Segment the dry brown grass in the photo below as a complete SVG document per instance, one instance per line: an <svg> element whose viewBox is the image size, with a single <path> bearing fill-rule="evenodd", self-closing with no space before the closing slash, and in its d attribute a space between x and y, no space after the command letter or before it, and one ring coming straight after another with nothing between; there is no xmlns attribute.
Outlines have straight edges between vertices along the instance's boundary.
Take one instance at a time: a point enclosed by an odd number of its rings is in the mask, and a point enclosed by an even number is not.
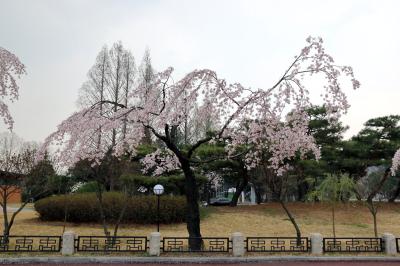
<svg viewBox="0 0 400 266"><path fill-rule="evenodd" d="M201 221L202 236L228 236L233 232L241 232L246 236L294 236L295 232L292 225L288 220L280 205L276 203L270 203L254 206L239 206L235 208L227 207L209 207L209 215ZM292 203L287 205L295 216L304 236L317 231L325 236L332 236L330 206L323 204L301 203ZM351 204L338 206L336 216L337 236L373 236L373 229L372 218L364 204ZM25 211L18 215L12 231L12 235L62 235L63 222L45 222L40 220L37 213L33 211ZM380 233L387 232L400 236L400 225L398 221L400 217L400 204L382 204L378 213L378 229ZM79 224L67 223L66 230L74 230L78 235L103 235L101 224ZM147 235L156 229L155 225L145 225L125 224L120 227L120 235ZM187 236L186 224L174 224L172 225L161 225L161 233L165 236Z"/></svg>

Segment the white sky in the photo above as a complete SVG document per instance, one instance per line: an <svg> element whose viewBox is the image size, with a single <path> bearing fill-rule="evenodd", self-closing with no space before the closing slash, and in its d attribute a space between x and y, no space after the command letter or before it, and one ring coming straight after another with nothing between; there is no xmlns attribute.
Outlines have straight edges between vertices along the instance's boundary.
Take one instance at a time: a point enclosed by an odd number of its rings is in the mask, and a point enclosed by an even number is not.
<svg viewBox="0 0 400 266"><path fill-rule="evenodd" d="M41 141L54 130L58 124L75 110L79 87L86 79L86 73L93 64L97 54L104 44L110 45L119 39L140 60L147 45L150 49L155 69L162 70L168 66L173 66L179 75L201 68L213 69L229 82L239 82L248 87L269 87L282 73L292 59L305 44L305 38L310 35L323 37L328 52L342 65L351 65L362 85L358 91L347 90L351 108L342 121L350 127L347 137L357 133L368 118L400 113L400 1L353 1L347 0L319 1L235 1L231 0L187 1L88 1L0 0L0 45L16 54L27 67L28 74L20 83L20 100L10 107L15 123L14 132L27 140ZM0 130L6 128L1 124Z"/></svg>

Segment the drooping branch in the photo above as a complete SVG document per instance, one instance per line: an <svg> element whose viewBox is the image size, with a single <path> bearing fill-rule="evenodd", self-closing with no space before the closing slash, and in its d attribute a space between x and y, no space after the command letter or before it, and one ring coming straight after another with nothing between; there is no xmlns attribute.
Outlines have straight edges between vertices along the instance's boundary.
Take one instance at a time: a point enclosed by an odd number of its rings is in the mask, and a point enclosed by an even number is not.
<svg viewBox="0 0 400 266"><path fill-rule="evenodd" d="M18 99L19 93L19 87L16 80L26 73L25 65L21 63L18 57L4 48L0 47L0 111L0 115L10 130L13 128L13 119L9 111L8 105L2 100L6 98L12 102Z"/></svg>

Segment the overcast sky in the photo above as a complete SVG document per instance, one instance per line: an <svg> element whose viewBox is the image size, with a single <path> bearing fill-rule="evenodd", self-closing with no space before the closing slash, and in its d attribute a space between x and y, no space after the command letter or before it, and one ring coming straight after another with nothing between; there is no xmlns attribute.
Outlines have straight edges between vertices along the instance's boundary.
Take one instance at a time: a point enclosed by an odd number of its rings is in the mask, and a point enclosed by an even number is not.
<svg viewBox="0 0 400 266"><path fill-rule="evenodd" d="M20 100L10 108L15 120L14 132L27 140L41 141L54 130L59 123L77 109L76 103L79 89L86 78L86 73L93 64L97 54L104 44L111 46L113 42L121 40L125 47L130 48L139 63L146 47L150 48L154 66L158 71L173 65L178 76L199 68L213 69L229 82L239 82L248 87L269 87L282 73L292 59L305 44L305 38L310 35L323 37L327 50L339 64L352 66L362 86L358 91L346 90L351 107L343 122L350 126L347 137L357 133L368 118L400 113L400 1L338 1L275 1L219 1L215 0L203 1L84 1L0 0L0 45L16 54L26 66L28 74L20 83Z"/></svg>

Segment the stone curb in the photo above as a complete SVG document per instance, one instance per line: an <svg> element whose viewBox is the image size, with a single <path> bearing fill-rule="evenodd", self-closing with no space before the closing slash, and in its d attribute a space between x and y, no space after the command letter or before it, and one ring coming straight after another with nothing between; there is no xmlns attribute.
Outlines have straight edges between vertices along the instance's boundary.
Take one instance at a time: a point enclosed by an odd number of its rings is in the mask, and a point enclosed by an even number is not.
<svg viewBox="0 0 400 266"><path fill-rule="evenodd" d="M61 264L72 263L77 264L100 263L104 264L117 263L131 264L148 263L162 264L166 263L171 264L180 264L191 263L195 264L214 263L224 264L231 263L255 263L295 261L299 262L328 261L379 261L400 262L400 257L395 257L361 256L339 256L335 257L317 256L278 256L242 257L107 257L103 256L97 257L74 257L20 257L0 258L0 264Z"/></svg>

